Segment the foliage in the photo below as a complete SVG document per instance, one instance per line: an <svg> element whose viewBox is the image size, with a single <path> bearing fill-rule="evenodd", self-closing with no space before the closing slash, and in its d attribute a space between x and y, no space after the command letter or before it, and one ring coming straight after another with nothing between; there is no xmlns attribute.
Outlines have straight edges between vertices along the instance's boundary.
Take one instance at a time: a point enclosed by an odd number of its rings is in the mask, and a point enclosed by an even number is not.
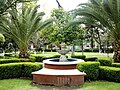
<svg viewBox="0 0 120 90"><path fill-rule="evenodd" d="M0 25L1 27L0 28L3 33L8 37L12 38L18 46L20 50L20 57L27 58L29 57L27 50L28 48L28 44L31 38L35 33L44 28L53 21L51 20L47 20L43 21L42 18L44 14L43 12L39 12L36 10L40 7L38 6L35 7L23 8L24 9L24 13L19 13L21 12L17 13L19 12L15 10L17 9L13 9L9 11L10 14L6 17L4 17L4 19L2 23Z"/></svg>
<svg viewBox="0 0 120 90"><path fill-rule="evenodd" d="M93 19L97 22L97 27L101 28L101 29L110 34L108 34L111 38L112 36L113 43L114 41L114 46L115 52L114 59L117 61L119 61L120 57L119 50L120 44L119 46L120 40L120 11L119 13L120 9L120 1L118 0L90 0L90 2L84 4L80 4L80 7L77 9L75 11L76 16L83 16L88 18ZM102 26L102 27L99 26L99 24Z"/></svg>
<svg viewBox="0 0 120 90"><path fill-rule="evenodd" d="M60 9L53 9L53 11L51 13L51 18L52 16L55 20L51 26L47 29L43 30L42 31L40 34L41 35L45 38L43 39L47 39L47 41L51 42L57 45L58 44L62 43L60 42L73 43L74 40L78 40L81 36L82 38L81 34L82 32L81 26L79 25L68 26L68 24L73 18L74 17L67 12L63 10L65 9L61 8L58 8Z"/></svg>
<svg viewBox="0 0 120 90"><path fill-rule="evenodd" d="M81 71L86 73L87 74L86 78L88 79L86 80L97 80L99 75L99 64L100 66L99 62L82 62L77 65L77 69Z"/></svg>
<svg viewBox="0 0 120 90"><path fill-rule="evenodd" d="M101 63L99 64L102 66L111 66L112 62L112 59L108 58L100 58L96 60Z"/></svg>
<svg viewBox="0 0 120 90"><path fill-rule="evenodd" d="M0 0L0 16L6 13L9 8L14 7L18 0Z"/></svg>
<svg viewBox="0 0 120 90"><path fill-rule="evenodd" d="M112 67L104 66L100 66L99 69L99 78L103 80L113 81L118 82L120 82L120 77L119 79L120 75L120 68Z"/></svg>
<svg viewBox="0 0 120 90"><path fill-rule="evenodd" d="M0 64L0 70L1 74L0 75L0 79L14 78L27 77L31 77L31 72L38 70L42 68L42 65L37 63L30 63L26 62L28 63L14 63L4 64Z"/></svg>
<svg viewBox="0 0 120 90"><path fill-rule="evenodd" d="M5 38L0 32L0 46L5 42Z"/></svg>
<svg viewBox="0 0 120 90"><path fill-rule="evenodd" d="M11 59L0 59L0 64L10 63L23 62L33 62L33 61L29 59L25 59L21 58L22 59L13 58L9 58Z"/></svg>
<svg viewBox="0 0 120 90"><path fill-rule="evenodd" d="M85 58L85 61L96 61L97 59L97 57L88 57L90 58Z"/></svg>
<svg viewBox="0 0 120 90"><path fill-rule="evenodd" d="M120 63L112 63L111 67L118 67L119 68L120 67Z"/></svg>
<svg viewBox="0 0 120 90"><path fill-rule="evenodd" d="M60 55L55 55L53 56L48 57L44 56L35 56L35 62L43 62L43 60L47 59L56 58L60 58ZM66 57L67 57L67 56L66 55Z"/></svg>
<svg viewBox="0 0 120 90"><path fill-rule="evenodd" d="M5 42L5 38L0 32L0 43L4 43Z"/></svg>
<svg viewBox="0 0 120 90"><path fill-rule="evenodd" d="M36 56L35 59L36 62L44 62L42 61L48 58L44 56Z"/></svg>
<svg viewBox="0 0 120 90"><path fill-rule="evenodd" d="M23 62L22 72L21 73L21 77L30 77L31 79L32 75L31 73L34 71L36 71L42 69L42 64L36 63L28 63L24 64Z"/></svg>
<svg viewBox="0 0 120 90"><path fill-rule="evenodd" d="M72 55L71 58L74 58L86 60L85 59L86 56L84 55Z"/></svg>
<svg viewBox="0 0 120 90"><path fill-rule="evenodd" d="M32 1L37 1L35 0L28 0L30 1L22 0L0 0L0 16L2 16L8 13L8 10L12 8L16 8L17 3L21 3L28 2L30 3ZM0 17L0 19L1 19L1 18Z"/></svg>

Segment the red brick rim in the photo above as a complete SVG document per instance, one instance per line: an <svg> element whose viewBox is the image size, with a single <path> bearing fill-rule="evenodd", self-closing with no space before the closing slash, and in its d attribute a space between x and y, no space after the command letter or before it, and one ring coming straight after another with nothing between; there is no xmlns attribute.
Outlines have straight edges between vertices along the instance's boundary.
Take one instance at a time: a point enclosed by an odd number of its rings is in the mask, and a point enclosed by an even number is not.
<svg viewBox="0 0 120 90"><path fill-rule="evenodd" d="M50 64L46 64L45 62L44 66L45 68L52 69L62 70L71 69L76 69L76 65L78 64L65 65L60 65Z"/></svg>

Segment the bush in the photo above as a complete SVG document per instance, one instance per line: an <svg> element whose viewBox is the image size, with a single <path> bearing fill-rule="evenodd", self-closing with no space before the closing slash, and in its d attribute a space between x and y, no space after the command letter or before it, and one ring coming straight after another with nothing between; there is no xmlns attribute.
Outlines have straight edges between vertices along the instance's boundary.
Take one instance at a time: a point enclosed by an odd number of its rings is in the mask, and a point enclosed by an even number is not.
<svg viewBox="0 0 120 90"><path fill-rule="evenodd" d="M97 80L97 79L99 75L99 67L100 63L98 62L81 62L83 63L79 63L77 66L77 69L83 72L83 71L87 74L86 79L89 80Z"/></svg>
<svg viewBox="0 0 120 90"><path fill-rule="evenodd" d="M0 79L16 78L25 77L31 77L31 72L36 71L42 68L42 65L41 64L28 62L27 63L23 62L25 63L16 63L2 64L0 66Z"/></svg>
<svg viewBox="0 0 120 90"><path fill-rule="evenodd" d="M53 50L49 49L45 49L45 52L52 52L50 51L55 52L57 51L54 49Z"/></svg>
<svg viewBox="0 0 120 90"><path fill-rule="evenodd" d="M100 66L99 69L99 78L103 80L113 81L118 82L120 82L120 68L112 67L104 66Z"/></svg>
<svg viewBox="0 0 120 90"><path fill-rule="evenodd" d="M35 56L35 60L33 61L39 62L43 62L43 60L54 58L60 58L60 55L55 55L50 57L40 56ZM68 57L67 55L66 57Z"/></svg>
<svg viewBox="0 0 120 90"><path fill-rule="evenodd" d="M120 67L120 63L112 63L112 65L110 66L115 67Z"/></svg>
<svg viewBox="0 0 120 90"><path fill-rule="evenodd" d="M5 55L3 56L13 57L13 54L11 53L5 53Z"/></svg>
<svg viewBox="0 0 120 90"><path fill-rule="evenodd" d="M20 74L22 71L21 67L22 69L22 64L17 64L14 63L10 64L1 64L0 67L0 79L14 78L19 78L20 76Z"/></svg>
<svg viewBox="0 0 120 90"><path fill-rule="evenodd" d="M95 48L94 47L93 52L99 52L99 48Z"/></svg>
<svg viewBox="0 0 120 90"><path fill-rule="evenodd" d="M44 58L45 59L47 58L44 56L36 56L35 59L36 62L43 62Z"/></svg>
<svg viewBox="0 0 120 90"><path fill-rule="evenodd" d="M102 66L111 66L112 62L113 61L109 58L101 58L96 60L101 63L99 64Z"/></svg>
<svg viewBox="0 0 120 90"><path fill-rule="evenodd" d="M89 58L85 58L85 61L96 61L97 59L97 57L93 57Z"/></svg>
<svg viewBox="0 0 120 90"><path fill-rule="evenodd" d="M55 55L51 57L48 58L60 58L60 55Z"/></svg>
<svg viewBox="0 0 120 90"><path fill-rule="evenodd" d="M29 59L20 59L13 58L9 59L0 59L0 64L10 63L21 62L33 62Z"/></svg>
<svg viewBox="0 0 120 90"><path fill-rule="evenodd" d="M92 50L90 49L84 49L84 52L92 52Z"/></svg>
<svg viewBox="0 0 120 90"><path fill-rule="evenodd" d="M71 58L74 58L86 60L85 59L86 56L84 55L72 55Z"/></svg>
<svg viewBox="0 0 120 90"><path fill-rule="evenodd" d="M23 64L23 69L22 70L21 77L32 77L32 76L31 72L36 71L42 68L42 64L34 63L27 63Z"/></svg>
<svg viewBox="0 0 120 90"><path fill-rule="evenodd" d="M30 61L35 62L36 58L34 56L30 56Z"/></svg>

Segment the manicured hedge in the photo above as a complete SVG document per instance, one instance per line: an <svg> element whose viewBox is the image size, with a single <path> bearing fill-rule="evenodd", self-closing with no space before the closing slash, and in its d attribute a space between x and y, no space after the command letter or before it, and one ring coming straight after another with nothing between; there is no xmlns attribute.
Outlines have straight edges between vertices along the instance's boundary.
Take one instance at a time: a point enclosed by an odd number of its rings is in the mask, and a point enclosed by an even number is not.
<svg viewBox="0 0 120 90"><path fill-rule="evenodd" d="M99 75L99 67L100 63L98 62L81 62L83 63L79 63L77 66L77 69L81 71L83 71L87 74L86 78L88 79L86 80L97 80L97 79Z"/></svg>
<svg viewBox="0 0 120 90"><path fill-rule="evenodd" d="M99 64L102 66L111 66L112 62L112 59L108 58L100 58L96 60L101 63Z"/></svg>
<svg viewBox="0 0 120 90"><path fill-rule="evenodd" d="M120 82L120 68L112 67L104 66L100 66L99 69L99 79L111 81Z"/></svg>
<svg viewBox="0 0 120 90"><path fill-rule="evenodd" d="M112 63L112 65L110 66L115 67L120 67L120 63Z"/></svg>
<svg viewBox="0 0 120 90"><path fill-rule="evenodd" d="M55 55L50 57L48 58L60 58L60 55ZM67 56L66 55L66 57L67 57Z"/></svg>
<svg viewBox="0 0 120 90"><path fill-rule="evenodd" d="M16 78L25 77L29 77L30 79L31 75L31 72L36 71L42 68L42 64L37 63L25 62L23 63L14 63L4 64L0 64L0 79Z"/></svg>
<svg viewBox="0 0 120 90"><path fill-rule="evenodd" d="M50 57L40 56L35 56L35 60L33 61L38 62L43 62L43 60L47 59L56 58L60 58L60 55L55 55ZM66 57L68 57L67 55Z"/></svg>
<svg viewBox="0 0 120 90"><path fill-rule="evenodd" d="M22 71L21 75L22 74L21 76L24 77L31 77L31 72L36 71L42 69L42 64L36 63L25 63L27 64L23 64Z"/></svg>
<svg viewBox="0 0 120 90"><path fill-rule="evenodd" d="M10 59L0 59L0 64L10 63L23 62L32 62L32 60L28 59L20 59L12 58Z"/></svg>
<svg viewBox="0 0 120 90"><path fill-rule="evenodd" d="M41 62L45 59L48 59L44 56L35 56L35 62Z"/></svg>
<svg viewBox="0 0 120 90"><path fill-rule="evenodd" d="M85 58L85 61L96 61L97 59L97 57L93 57L89 58Z"/></svg>
<svg viewBox="0 0 120 90"><path fill-rule="evenodd" d="M72 55L71 58L74 58L81 59L85 60L86 56L84 55Z"/></svg>
<svg viewBox="0 0 120 90"><path fill-rule="evenodd" d="M14 78L19 78L21 76L22 68L22 64L20 64L22 63L18 64L13 63L15 64L10 63L12 64L1 64L0 67L0 79Z"/></svg>
<svg viewBox="0 0 120 90"><path fill-rule="evenodd" d="M59 55L55 55L50 57L40 56L30 56L30 59L16 58L12 58L4 59L0 59L0 64L10 63L21 62L41 62L46 59L55 58L59 58L61 56Z"/></svg>

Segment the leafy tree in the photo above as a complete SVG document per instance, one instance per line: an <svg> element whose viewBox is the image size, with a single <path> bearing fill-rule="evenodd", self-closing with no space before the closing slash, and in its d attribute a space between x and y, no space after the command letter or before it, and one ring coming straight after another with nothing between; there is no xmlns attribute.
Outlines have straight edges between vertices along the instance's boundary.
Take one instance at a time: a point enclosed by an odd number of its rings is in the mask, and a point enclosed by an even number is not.
<svg viewBox="0 0 120 90"><path fill-rule="evenodd" d="M50 20L46 20L44 21L43 22L42 17L44 14L43 12L37 12L37 9L40 7L38 6L35 7L33 8L34 7L24 8L24 13L17 13L19 12L15 10L17 9L14 9L10 10L9 15L3 19L1 25L0 23L0 28L1 32L5 34L8 37L12 38L18 46L18 47L20 51L19 57L22 58L28 58L29 56L29 54L27 50L28 50L28 44L31 38L35 33L44 28L53 21L49 19Z"/></svg>
<svg viewBox="0 0 120 90"><path fill-rule="evenodd" d="M76 24L78 25L71 25L71 26L67 24L70 23L72 21L73 17L70 13L66 12L61 8L58 9L53 9L53 11L51 13L51 17L54 17L55 19L55 20L52 25L48 28L43 30L40 32L40 36L42 37L48 42L56 45L60 48L59 44L62 42L65 42L67 44L72 44L73 49L72 50L73 53L72 54L74 53L74 47L75 41L81 39L82 37L81 33L84 31L82 30L80 25Z"/></svg>
<svg viewBox="0 0 120 90"><path fill-rule="evenodd" d="M0 16L6 14L6 11L7 13L9 9L13 7L16 8L17 3L21 3L26 2L35 1L37 0L0 0Z"/></svg>
<svg viewBox="0 0 120 90"><path fill-rule="evenodd" d="M104 30L105 30L110 33L110 37L112 37L114 41L114 48L115 52L114 57L115 61L120 61L120 11L119 13L120 9L120 1L118 0L89 0L89 2L84 4L82 4L81 3L80 8L77 9L75 13L78 16L83 16L94 19L95 20L101 24L104 28Z"/></svg>
<svg viewBox="0 0 120 90"><path fill-rule="evenodd" d="M6 13L7 10L11 7L15 6L15 4L16 4L18 0L0 0L0 16Z"/></svg>
<svg viewBox="0 0 120 90"><path fill-rule="evenodd" d="M2 46L5 41L5 37L0 33L0 48Z"/></svg>
<svg viewBox="0 0 120 90"><path fill-rule="evenodd" d="M80 25L77 25L67 26L70 21L71 23L71 21L73 18L72 14L71 16L68 12L66 12L61 8L59 9L54 9L51 15L53 18L54 16L56 23L55 21L52 27L54 29L54 33L56 33L53 35L57 36L54 38L57 38L59 42L67 42L71 43L74 41L72 40L78 39L79 35L80 27L81 29Z"/></svg>

